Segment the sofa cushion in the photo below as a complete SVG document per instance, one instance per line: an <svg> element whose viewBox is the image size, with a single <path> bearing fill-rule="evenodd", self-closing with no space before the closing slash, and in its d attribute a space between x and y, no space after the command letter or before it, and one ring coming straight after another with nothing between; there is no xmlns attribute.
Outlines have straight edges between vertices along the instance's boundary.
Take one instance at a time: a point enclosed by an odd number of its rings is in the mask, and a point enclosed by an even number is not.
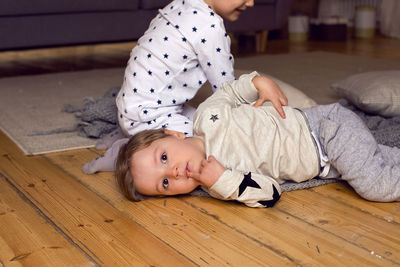
<svg viewBox="0 0 400 267"><path fill-rule="evenodd" d="M145 9L159 9L164 7L169 4L172 0L141 0L140 3L140 8Z"/></svg>
<svg viewBox="0 0 400 267"><path fill-rule="evenodd" d="M37 0L33 1L21 0L2 0L0 3L0 16L5 15L28 15L51 14L87 12L112 11L135 10L139 9L139 0L63 0L54 1L48 0Z"/></svg>
<svg viewBox="0 0 400 267"><path fill-rule="evenodd" d="M255 1L254 5L257 6L255 5L266 4L273 4L278 0L259 0Z"/></svg>
<svg viewBox="0 0 400 267"><path fill-rule="evenodd" d="M140 8L145 9L157 9L162 8L171 2L173 0L141 0L140 7ZM255 0L255 5L273 4L277 1L275 0L257 0L256 2Z"/></svg>

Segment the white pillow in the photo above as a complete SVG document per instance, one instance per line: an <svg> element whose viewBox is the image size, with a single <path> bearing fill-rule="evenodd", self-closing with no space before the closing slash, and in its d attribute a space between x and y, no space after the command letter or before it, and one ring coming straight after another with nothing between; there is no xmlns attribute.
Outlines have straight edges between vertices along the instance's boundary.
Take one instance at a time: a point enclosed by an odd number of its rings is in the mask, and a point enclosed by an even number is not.
<svg viewBox="0 0 400 267"><path fill-rule="evenodd" d="M311 107L317 105L315 101L306 95L301 91L286 83L272 76L264 74L259 72L260 75L263 75L268 77L275 81L280 87L286 96L288 100L288 105L297 108L306 108ZM199 91L195 97L189 104L196 107L208 97L212 94L211 85L207 82ZM248 70L235 70L235 77L239 77L243 74L247 74L253 72Z"/></svg>
<svg viewBox="0 0 400 267"><path fill-rule="evenodd" d="M360 109L368 113L370 113L388 117L400 116L400 70L394 70L392 71L380 71L368 72L352 75L341 81L335 83L331 85L331 88L344 98L345 98Z"/></svg>

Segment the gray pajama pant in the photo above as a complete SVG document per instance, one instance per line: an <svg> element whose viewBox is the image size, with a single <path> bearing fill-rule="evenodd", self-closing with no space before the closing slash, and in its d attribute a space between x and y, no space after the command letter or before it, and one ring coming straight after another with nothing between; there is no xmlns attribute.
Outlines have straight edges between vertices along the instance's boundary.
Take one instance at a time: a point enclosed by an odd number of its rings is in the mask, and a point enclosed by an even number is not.
<svg viewBox="0 0 400 267"><path fill-rule="evenodd" d="M378 144L372 134L364 123L356 114L337 103L338 104L324 105L311 108L303 109L308 119L311 129L319 140L323 151L327 156L332 167L335 167L328 174L328 178L339 178L348 182L355 190L359 195L368 200L381 202L400 201L400 149L395 147L390 147Z"/></svg>

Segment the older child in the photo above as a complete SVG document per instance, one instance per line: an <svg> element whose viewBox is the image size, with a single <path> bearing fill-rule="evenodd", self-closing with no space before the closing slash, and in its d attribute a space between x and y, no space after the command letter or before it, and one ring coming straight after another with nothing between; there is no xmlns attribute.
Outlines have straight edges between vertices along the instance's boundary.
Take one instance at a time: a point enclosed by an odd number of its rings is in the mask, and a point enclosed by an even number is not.
<svg viewBox="0 0 400 267"><path fill-rule="evenodd" d="M96 147L100 149L109 148L117 139L132 135L145 129L167 128L182 132L190 136L192 135L192 117L195 109L184 104L194 97L200 87L208 81L215 92L221 83L234 80L233 64L234 60L230 50L230 39L225 29L223 20L236 21L245 9L254 5L254 0L175 0L160 11L158 16L152 20L148 29L139 40L137 45L132 51L125 73L124 81L116 101L118 109L118 115L119 125L123 133L113 133L99 142ZM84 172L89 173L113 169L114 164L113 157L119 148L121 140L102 157L85 165ZM281 105L287 105L287 99L276 84L270 82L276 92L270 100L283 118L285 115ZM259 104L266 100L261 99Z"/></svg>
<svg viewBox="0 0 400 267"><path fill-rule="evenodd" d="M287 180L302 182L317 176L328 178L340 178L346 181L363 197L370 200L387 202L400 200L400 149L377 144L371 133L357 115L338 104L319 106L302 110L285 107L286 119L282 120L272 106L263 106L256 108L249 104L256 100L257 96L268 98L270 82L253 72L231 83L226 83L197 109L194 119L194 137L186 138L185 134L169 130L161 130L145 131L133 136L127 144L121 148L117 161L116 176L119 185L126 198L139 201L143 196L187 194L200 185L214 197L225 200L237 200L251 207L272 207L281 195L280 184Z"/></svg>

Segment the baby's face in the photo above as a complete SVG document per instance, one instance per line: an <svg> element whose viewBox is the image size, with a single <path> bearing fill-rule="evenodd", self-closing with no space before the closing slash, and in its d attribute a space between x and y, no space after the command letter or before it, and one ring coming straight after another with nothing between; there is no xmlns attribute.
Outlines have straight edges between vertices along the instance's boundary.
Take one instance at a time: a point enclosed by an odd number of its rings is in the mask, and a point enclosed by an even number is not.
<svg viewBox="0 0 400 267"><path fill-rule="evenodd" d="M240 15L247 7L251 7L254 6L254 0L204 0L214 11L215 12L223 18L230 21L233 21L237 20Z"/></svg>
<svg viewBox="0 0 400 267"><path fill-rule="evenodd" d="M171 136L154 141L150 146L138 151L132 156L130 164L131 168L131 174L136 191L144 195L152 196L159 195L169 195L186 194L194 190L201 183L189 177L189 172L199 172L201 167L201 162L205 157L204 146L200 139L194 140L194 138L186 139L184 137Z"/></svg>

